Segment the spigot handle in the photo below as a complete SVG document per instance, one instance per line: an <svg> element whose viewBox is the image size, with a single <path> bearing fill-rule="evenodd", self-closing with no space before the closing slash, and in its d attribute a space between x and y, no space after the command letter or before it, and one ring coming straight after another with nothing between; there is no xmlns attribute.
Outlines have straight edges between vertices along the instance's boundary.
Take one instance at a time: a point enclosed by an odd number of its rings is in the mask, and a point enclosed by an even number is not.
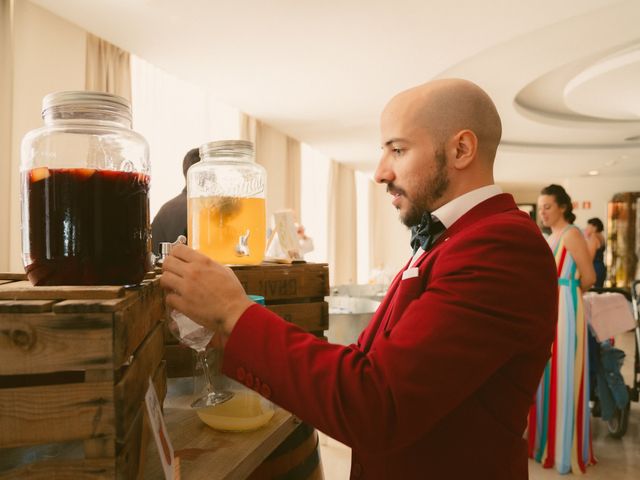
<svg viewBox="0 0 640 480"><path fill-rule="evenodd" d="M167 256L170 255L172 248L180 244L186 244L188 239L183 235L179 235L175 242L159 242L159 250L160 250L158 255L153 255L153 262L155 266L160 267L162 266L162 264Z"/></svg>

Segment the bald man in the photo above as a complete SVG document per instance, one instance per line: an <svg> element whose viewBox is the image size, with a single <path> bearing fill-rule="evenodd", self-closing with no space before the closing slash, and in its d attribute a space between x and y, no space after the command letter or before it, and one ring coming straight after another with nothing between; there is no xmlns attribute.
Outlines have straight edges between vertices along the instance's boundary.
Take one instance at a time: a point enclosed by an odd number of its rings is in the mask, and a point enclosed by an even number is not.
<svg viewBox="0 0 640 480"><path fill-rule="evenodd" d="M437 80L398 94L385 108L381 117L382 155L374 178L385 185L403 223L411 228L414 255L394 279L380 307L356 344L346 347L325 343L292 326L261 306L249 303L233 272L182 246L164 264L163 286L168 289L167 303L207 326L220 323L228 336L223 369L228 376L256 385L276 403L352 448L351 478L382 479L465 479L518 480L527 478L527 448L523 437L527 414L550 351L557 314L556 264L546 243L530 216L519 211L511 195L502 193L493 180L493 162L501 134L501 121L492 100L477 85L461 80Z"/></svg>

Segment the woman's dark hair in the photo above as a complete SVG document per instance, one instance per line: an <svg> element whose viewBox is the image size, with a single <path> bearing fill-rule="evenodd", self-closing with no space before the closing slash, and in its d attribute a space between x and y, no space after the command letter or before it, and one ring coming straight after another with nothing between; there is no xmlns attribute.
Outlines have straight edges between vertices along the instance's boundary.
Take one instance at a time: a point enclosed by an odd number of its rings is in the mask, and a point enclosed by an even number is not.
<svg viewBox="0 0 640 480"><path fill-rule="evenodd" d="M559 207L564 207L564 218L572 225L576 218L572 211L573 209L571 198L562 186L554 184L551 184L541 190L540 195L546 195L553 196L556 202Z"/></svg>
<svg viewBox="0 0 640 480"><path fill-rule="evenodd" d="M594 226L595 227L597 232L602 232L604 228L603 222L598 218L597 217L593 217L588 220L587 223Z"/></svg>

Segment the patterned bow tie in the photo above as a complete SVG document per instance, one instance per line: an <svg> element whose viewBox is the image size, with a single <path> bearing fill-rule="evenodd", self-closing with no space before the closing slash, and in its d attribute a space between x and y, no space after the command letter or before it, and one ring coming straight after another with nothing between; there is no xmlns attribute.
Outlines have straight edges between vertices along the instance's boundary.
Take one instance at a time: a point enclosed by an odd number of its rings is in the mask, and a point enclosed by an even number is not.
<svg viewBox="0 0 640 480"><path fill-rule="evenodd" d="M425 212L422 217L420 224L417 225L411 228L412 237L410 242L414 253L418 250L419 247L426 251L430 248L438 237L446 228L438 219L433 218L429 212Z"/></svg>

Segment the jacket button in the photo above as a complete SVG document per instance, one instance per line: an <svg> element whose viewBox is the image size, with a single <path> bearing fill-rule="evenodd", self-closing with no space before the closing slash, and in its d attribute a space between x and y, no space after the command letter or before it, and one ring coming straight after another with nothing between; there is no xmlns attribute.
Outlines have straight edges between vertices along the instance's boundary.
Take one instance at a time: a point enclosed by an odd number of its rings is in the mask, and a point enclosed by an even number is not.
<svg viewBox="0 0 640 480"><path fill-rule="evenodd" d="M362 468L360 464L359 463L355 463L352 465L351 472L352 477L360 477L362 473Z"/></svg>
<svg viewBox="0 0 640 480"><path fill-rule="evenodd" d="M248 388L252 388L254 383L253 375L251 373L247 373L244 380L244 383Z"/></svg>
<svg viewBox="0 0 640 480"><path fill-rule="evenodd" d="M241 382L244 380L246 373L243 367L238 367L236 373L237 379Z"/></svg>
<svg viewBox="0 0 640 480"><path fill-rule="evenodd" d="M263 397L267 399L270 399L271 397L271 389L268 384L263 383L261 386L260 392Z"/></svg>

